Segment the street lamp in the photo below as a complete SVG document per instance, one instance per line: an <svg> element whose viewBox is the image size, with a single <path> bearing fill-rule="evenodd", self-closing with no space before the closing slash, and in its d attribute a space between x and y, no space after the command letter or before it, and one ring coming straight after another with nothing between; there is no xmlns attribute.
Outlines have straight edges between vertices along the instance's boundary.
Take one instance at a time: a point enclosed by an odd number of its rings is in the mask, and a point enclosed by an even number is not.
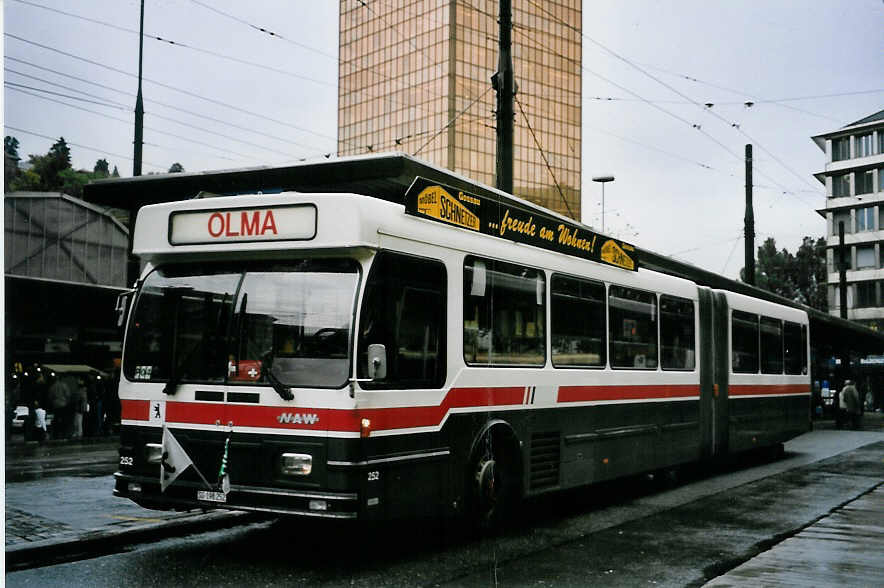
<svg viewBox="0 0 884 588"><path fill-rule="evenodd" d="M596 176L592 177L592 181L597 182L602 184L602 234L605 230L604 214L605 210L605 195L604 197L605 188L604 187L605 183L614 181L615 177L612 175L603 175L601 176Z"/></svg>

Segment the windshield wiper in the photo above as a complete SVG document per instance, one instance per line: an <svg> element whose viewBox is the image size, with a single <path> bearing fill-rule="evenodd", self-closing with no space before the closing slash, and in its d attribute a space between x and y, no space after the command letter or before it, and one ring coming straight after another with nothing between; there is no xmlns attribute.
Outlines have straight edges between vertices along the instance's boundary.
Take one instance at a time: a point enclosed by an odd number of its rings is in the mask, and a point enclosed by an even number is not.
<svg viewBox="0 0 884 588"><path fill-rule="evenodd" d="M284 385L272 372L272 368L273 360L272 351L268 351L263 357L261 370L262 374L280 396L283 400L293 400L294 396L290 388Z"/></svg>

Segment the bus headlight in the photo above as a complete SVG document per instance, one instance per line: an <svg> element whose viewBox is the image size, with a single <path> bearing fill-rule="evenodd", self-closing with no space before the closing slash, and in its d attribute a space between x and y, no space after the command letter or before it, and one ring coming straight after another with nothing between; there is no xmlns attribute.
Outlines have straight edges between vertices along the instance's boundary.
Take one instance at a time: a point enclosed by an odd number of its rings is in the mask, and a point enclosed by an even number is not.
<svg viewBox="0 0 884 588"><path fill-rule="evenodd" d="M280 458L280 471L283 475L302 476L310 475L312 471L312 456L308 454L288 453L283 453Z"/></svg>

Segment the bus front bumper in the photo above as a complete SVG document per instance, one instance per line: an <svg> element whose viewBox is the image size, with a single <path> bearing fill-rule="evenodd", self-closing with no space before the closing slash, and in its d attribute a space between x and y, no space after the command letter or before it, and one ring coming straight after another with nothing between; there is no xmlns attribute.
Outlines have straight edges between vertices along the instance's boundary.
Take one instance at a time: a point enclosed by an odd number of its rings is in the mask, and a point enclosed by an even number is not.
<svg viewBox="0 0 884 588"><path fill-rule="evenodd" d="M162 492L157 478L117 472L115 476L114 496L131 499L143 507L158 510L225 509L333 519L357 519L359 502L357 493L311 491L238 485L232 484L227 494L192 482L178 481Z"/></svg>

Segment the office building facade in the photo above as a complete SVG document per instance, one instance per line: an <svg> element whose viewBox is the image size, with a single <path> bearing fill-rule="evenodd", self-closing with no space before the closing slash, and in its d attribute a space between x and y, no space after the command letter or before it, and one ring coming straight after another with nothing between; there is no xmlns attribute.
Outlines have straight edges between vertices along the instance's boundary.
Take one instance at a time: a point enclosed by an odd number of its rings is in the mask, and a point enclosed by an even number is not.
<svg viewBox="0 0 884 588"><path fill-rule="evenodd" d="M818 211L827 220L827 235L828 297L830 314L840 315L842 303L846 303L848 319L856 321L876 330L884 331L884 109L835 131L814 136L813 140L826 154L825 170L814 175L826 186L826 206ZM844 224L847 294L846 301L841 300L839 285L839 226Z"/></svg>
<svg viewBox="0 0 884 588"><path fill-rule="evenodd" d="M338 154L343 156L385 151L403 151L491 186L495 185L495 96L490 79L497 69L498 4L496 0L399 0L365 3L354 0L340 0ZM514 160L514 194L576 219L580 220L581 148L581 0L513 0L513 51L516 85Z"/></svg>

